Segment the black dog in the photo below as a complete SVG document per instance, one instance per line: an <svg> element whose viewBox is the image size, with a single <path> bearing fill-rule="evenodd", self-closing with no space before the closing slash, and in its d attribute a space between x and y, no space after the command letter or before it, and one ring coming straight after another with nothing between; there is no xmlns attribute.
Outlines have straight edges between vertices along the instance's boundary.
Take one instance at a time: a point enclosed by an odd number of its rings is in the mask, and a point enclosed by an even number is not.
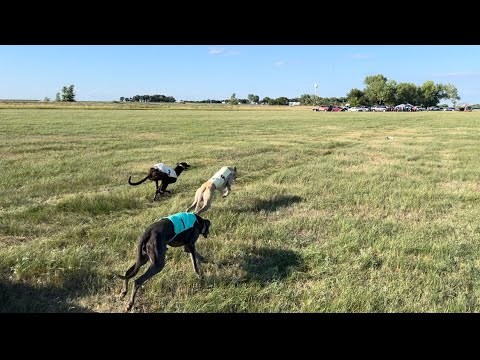
<svg viewBox="0 0 480 360"><path fill-rule="evenodd" d="M124 276L116 275L125 281L124 285L121 291L121 298L125 296L128 290L128 280L136 275L141 267L150 260L150 266L146 272L134 281L134 287L129 301L124 310L128 312L132 307L134 303L136 293L141 285L146 281L162 270L165 264L165 259L167 246L176 247L184 246L184 251L190 254L193 268L197 275L200 275L197 264L197 258L202 261L202 257L196 252L195 244L200 234L207 239L211 222L193 213L181 212L161 219L150 225L145 231L139 241L138 246L137 261L126 272Z"/></svg>
<svg viewBox="0 0 480 360"><path fill-rule="evenodd" d="M176 167L173 169L174 175L172 172L172 169L162 163L157 164L151 167L146 177L138 182L131 182L131 175L129 178L128 183L133 186L139 185L147 180L155 181L156 185L156 191L153 200L154 202L157 198L157 195L162 195L166 192L171 194L171 191L167 190L168 185L176 182L182 171L191 167L186 162L176 163ZM161 183L161 188L159 188L159 180Z"/></svg>

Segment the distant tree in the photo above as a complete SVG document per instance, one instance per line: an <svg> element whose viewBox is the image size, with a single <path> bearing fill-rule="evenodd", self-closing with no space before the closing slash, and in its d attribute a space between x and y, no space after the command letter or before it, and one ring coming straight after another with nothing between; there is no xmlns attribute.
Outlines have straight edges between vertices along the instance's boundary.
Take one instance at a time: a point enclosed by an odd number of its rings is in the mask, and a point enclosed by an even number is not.
<svg viewBox="0 0 480 360"><path fill-rule="evenodd" d="M252 94L248 94L248 96L247 97L250 103L258 103L259 101L259 96L257 95Z"/></svg>
<svg viewBox="0 0 480 360"><path fill-rule="evenodd" d="M75 102L75 96L74 89L74 85L70 85L69 87L65 86L62 88L61 101L66 102Z"/></svg>
<svg viewBox="0 0 480 360"><path fill-rule="evenodd" d="M229 100L229 104L232 105L237 105L238 103L238 98L237 100L236 95L237 94L233 93L230 98Z"/></svg>
<svg viewBox="0 0 480 360"><path fill-rule="evenodd" d="M126 99L123 97L124 96L120 97L120 101L122 102Z"/></svg>
<svg viewBox="0 0 480 360"><path fill-rule="evenodd" d="M397 87L396 93L396 97L397 103L408 103L416 105L421 105L418 101L419 97L418 95L419 91L416 85L412 83L399 83Z"/></svg>
<svg viewBox="0 0 480 360"><path fill-rule="evenodd" d="M435 106L438 104L443 91L441 86L435 84L432 80L428 80L421 85L420 89L420 93L419 95L421 99L421 104L426 107Z"/></svg>
<svg viewBox="0 0 480 360"><path fill-rule="evenodd" d="M60 92L57 92L56 95L56 101L59 102L61 101L61 97Z"/></svg>
<svg viewBox="0 0 480 360"><path fill-rule="evenodd" d="M264 97L261 101L262 104L269 104L272 100L272 99L268 97Z"/></svg>
<svg viewBox="0 0 480 360"><path fill-rule="evenodd" d="M45 97L44 100L45 102L49 102L50 100L50 98L49 97Z"/></svg>
<svg viewBox="0 0 480 360"><path fill-rule="evenodd" d="M280 97L276 99L275 100L275 104L278 105L288 105L289 101L290 100L286 97Z"/></svg>
<svg viewBox="0 0 480 360"><path fill-rule="evenodd" d="M313 105L313 97L309 94L302 94L299 100L302 106L303 105Z"/></svg>
<svg viewBox="0 0 480 360"><path fill-rule="evenodd" d="M443 85L444 94L444 98L449 100L452 102L453 106L454 107L455 107L457 102L461 99L459 95L458 96L458 91L456 87L454 85L450 84L445 84L447 85Z"/></svg>
<svg viewBox="0 0 480 360"><path fill-rule="evenodd" d="M392 106L396 105L396 94L398 83L394 80L388 80L386 84L386 97L384 98L384 102L383 104Z"/></svg>
<svg viewBox="0 0 480 360"><path fill-rule="evenodd" d="M364 81L366 87L363 92L367 101L372 104L384 104L388 100L389 94L387 83L388 79L384 76L380 74L377 75L367 76Z"/></svg>
<svg viewBox="0 0 480 360"><path fill-rule="evenodd" d="M363 91L355 88L350 90L350 91L347 95L347 100L351 107L366 105L366 100Z"/></svg>

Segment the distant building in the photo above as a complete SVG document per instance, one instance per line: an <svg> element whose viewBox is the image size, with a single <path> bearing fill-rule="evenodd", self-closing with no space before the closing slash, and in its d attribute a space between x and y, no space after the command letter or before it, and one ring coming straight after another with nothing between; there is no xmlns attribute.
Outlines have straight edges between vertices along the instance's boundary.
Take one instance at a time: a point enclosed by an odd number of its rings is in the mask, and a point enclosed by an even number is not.
<svg viewBox="0 0 480 360"><path fill-rule="evenodd" d="M291 106L299 106L300 104L300 102L289 102L288 105Z"/></svg>

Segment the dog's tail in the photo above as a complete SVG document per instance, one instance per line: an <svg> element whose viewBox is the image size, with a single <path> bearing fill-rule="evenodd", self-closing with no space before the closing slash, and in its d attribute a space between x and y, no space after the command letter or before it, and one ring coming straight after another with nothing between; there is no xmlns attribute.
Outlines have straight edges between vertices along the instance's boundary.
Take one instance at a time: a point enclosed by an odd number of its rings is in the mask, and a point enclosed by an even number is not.
<svg viewBox="0 0 480 360"><path fill-rule="evenodd" d="M123 275L116 274L116 276L123 280L129 279L135 276L138 272L142 265L142 250L146 243L149 239L151 235L151 231L149 230L145 231L140 240L138 244L137 253L137 257L136 261L135 266L131 268Z"/></svg>
<svg viewBox="0 0 480 360"><path fill-rule="evenodd" d="M146 181L148 179L149 175L148 174L145 178L137 182L132 182L131 180L131 176L129 177L128 182L130 185L134 186L139 185Z"/></svg>

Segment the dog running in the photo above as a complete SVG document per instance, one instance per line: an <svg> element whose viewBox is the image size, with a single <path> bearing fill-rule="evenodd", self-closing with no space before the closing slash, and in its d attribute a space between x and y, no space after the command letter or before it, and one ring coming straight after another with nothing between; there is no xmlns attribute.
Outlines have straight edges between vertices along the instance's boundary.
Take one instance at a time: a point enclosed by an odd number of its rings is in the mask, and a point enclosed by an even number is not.
<svg viewBox="0 0 480 360"><path fill-rule="evenodd" d="M128 291L128 281L138 273L139 269L149 261L150 265L146 272L134 281L134 285L130 299L125 308L126 312L130 311L133 306L138 289L149 279L158 273L164 268L167 246L174 247L184 246L184 251L190 254L193 268L196 274L200 277L200 273L197 264L197 259L201 260L203 259L196 251L195 245L200 235L207 239L211 223L210 221L192 213L180 212L158 220L149 226L147 228L139 240L136 262L125 273L125 275L116 275L125 281L120 294L122 299Z"/></svg>
<svg viewBox="0 0 480 360"><path fill-rule="evenodd" d="M184 162L180 162L182 163L177 163L174 169L162 163L158 163L151 167L146 177L138 182L131 182L131 175L128 180L128 183L133 186L139 185L146 181L146 180L155 181L156 185L156 191L153 200L154 201L156 200L158 195L162 195L165 193L171 194L171 191L167 190L168 185L176 182L182 171L187 169L191 166ZM159 182L161 182L161 187L159 187Z"/></svg>
<svg viewBox="0 0 480 360"><path fill-rule="evenodd" d="M200 186L196 191L194 201L191 206L186 209L186 212L190 212L193 208L195 214L200 214L208 210L211 206L215 190L218 190L222 193L222 197L227 197L231 190L231 187L237 176L237 167L232 167L224 166L207 181ZM204 205L201 207L202 200Z"/></svg>

